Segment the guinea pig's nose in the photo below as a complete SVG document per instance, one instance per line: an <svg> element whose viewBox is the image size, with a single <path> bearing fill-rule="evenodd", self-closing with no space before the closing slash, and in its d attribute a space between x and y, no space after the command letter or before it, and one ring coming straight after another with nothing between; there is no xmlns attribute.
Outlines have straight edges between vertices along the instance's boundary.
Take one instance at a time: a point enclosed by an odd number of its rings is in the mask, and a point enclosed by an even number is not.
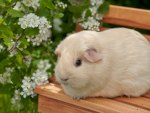
<svg viewBox="0 0 150 113"><path fill-rule="evenodd" d="M61 78L62 81L66 81L70 78Z"/></svg>

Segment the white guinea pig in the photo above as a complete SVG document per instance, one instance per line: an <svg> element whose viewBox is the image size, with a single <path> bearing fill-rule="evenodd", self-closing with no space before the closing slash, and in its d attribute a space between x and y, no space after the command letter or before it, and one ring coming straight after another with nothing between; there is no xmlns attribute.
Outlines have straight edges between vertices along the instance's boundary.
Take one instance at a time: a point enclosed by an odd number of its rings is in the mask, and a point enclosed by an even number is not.
<svg viewBox="0 0 150 113"><path fill-rule="evenodd" d="M83 31L73 34L69 36L60 43L54 52L58 55L58 60L55 69L55 73L56 79L62 86L66 94L74 98L81 99L79 98L94 97L101 96L110 98L123 95L136 97L142 95L147 92L150 88L150 44L141 34L136 31L130 29L122 28L116 28L100 32L90 31Z"/></svg>

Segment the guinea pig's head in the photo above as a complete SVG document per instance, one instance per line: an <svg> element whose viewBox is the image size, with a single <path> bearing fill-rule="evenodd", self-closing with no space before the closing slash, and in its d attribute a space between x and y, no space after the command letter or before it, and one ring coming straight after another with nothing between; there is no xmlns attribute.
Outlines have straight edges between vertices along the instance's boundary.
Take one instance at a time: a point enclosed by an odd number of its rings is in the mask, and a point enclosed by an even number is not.
<svg viewBox="0 0 150 113"><path fill-rule="evenodd" d="M86 87L86 85L88 85L92 79L95 73L97 73L96 70L95 71L97 65L101 62L102 58L101 51L99 46L97 46L98 44L96 37L97 37L97 32L91 31L82 31L77 33L76 33L69 36L60 43L56 49L55 52L58 57L57 62L55 69L55 72L56 80L60 83L64 85L69 85L72 87L77 88Z"/></svg>

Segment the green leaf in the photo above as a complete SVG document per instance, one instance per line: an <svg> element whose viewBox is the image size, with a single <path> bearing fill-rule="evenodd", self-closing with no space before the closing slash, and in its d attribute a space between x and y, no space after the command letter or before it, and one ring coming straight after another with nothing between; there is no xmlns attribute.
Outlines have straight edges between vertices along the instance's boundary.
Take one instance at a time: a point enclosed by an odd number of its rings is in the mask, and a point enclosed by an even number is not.
<svg viewBox="0 0 150 113"><path fill-rule="evenodd" d="M65 15L62 13L56 13L54 16L54 18L61 18Z"/></svg>
<svg viewBox="0 0 150 113"><path fill-rule="evenodd" d="M11 9L8 9L7 13L8 11L8 15L9 14L13 17L22 17L23 15L23 13L17 10L12 9L14 8L9 8Z"/></svg>
<svg viewBox="0 0 150 113"><path fill-rule="evenodd" d="M0 18L0 24L4 21L2 20L4 19Z"/></svg>
<svg viewBox="0 0 150 113"><path fill-rule="evenodd" d="M4 41L4 44L8 47L12 46L11 45L11 41L13 38L13 31L12 33L11 29L4 25L1 25L0 28L0 39L1 37Z"/></svg>
<svg viewBox="0 0 150 113"><path fill-rule="evenodd" d="M49 15L50 11L48 8L42 7L38 10L38 15L41 16L47 17L52 15Z"/></svg>
<svg viewBox="0 0 150 113"><path fill-rule="evenodd" d="M0 33L5 35L9 37L13 37L13 33L10 28L5 25L0 25Z"/></svg>
<svg viewBox="0 0 150 113"><path fill-rule="evenodd" d="M53 9L51 10L55 9L55 7L53 3L52 4L52 0L41 0L41 6L48 8L49 9Z"/></svg>
<svg viewBox="0 0 150 113"><path fill-rule="evenodd" d="M18 52L18 54L16 56L17 63L20 65L23 65L23 58L22 54Z"/></svg>
<svg viewBox="0 0 150 113"><path fill-rule="evenodd" d="M3 95L4 97L4 94L9 94L11 90L12 86L12 84L3 84L5 85L0 84L0 94L2 94L1 97ZM8 104L8 103L7 102L7 104Z"/></svg>
<svg viewBox="0 0 150 113"><path fill-rule="evenodd" d="M0 7L5 7L5 1L4 0L0 0Z"/></svg>
<svg viewBox="0 0 150 113"><path fill-rule="evenodd" d="M11 40L13 39L11 37L7 37L7 36L2 34L1 37L2 39L3 37L4 43L7 47L11 47L12 45Z"/></svg>
<svg viewBox="0 0 150 113"><path fill-rule="evenodd" d="M89 6L89 4L83 4L85 5L73 6L68 6L68 10L73 13L74 17L78 18L81 17L82 12L88 8Z"/></svg>
<svg viewBox="0 0 150 113"><path fill-rule="evenodd" d="M37 28L28 28L26 29L25 30L25 34L28 36L33 36L38 34L39 33L39 29Z"/></svg>
<svg viewBox="0 0 150 113"><path fill-rule="evenodd" d="M109 3L108 2L104 2L98 9L98 12L102 14L106 14L109 10Z"/></svg>
<svg viewBox="0 0 150 113"><path fill-rule="evenodd" d="M89 8L86 12L85 16L88 17L92 15L90 10Z"/></svg>
<svg viewBox="0 0 150 113"><path fill-rule="evenodd" d="M3 59L0 63L0 73L1 73L6 69L4 68L8 65L9 61L8 58Z"/></svg>
<svg viewBox="0 0 150 113"><path fill-rule="evenodd" d="M23 37L20 39L20 43L21 42L19 47L23 48L27 48L28 45L29 47L29 43L25 37Z"/></svg>

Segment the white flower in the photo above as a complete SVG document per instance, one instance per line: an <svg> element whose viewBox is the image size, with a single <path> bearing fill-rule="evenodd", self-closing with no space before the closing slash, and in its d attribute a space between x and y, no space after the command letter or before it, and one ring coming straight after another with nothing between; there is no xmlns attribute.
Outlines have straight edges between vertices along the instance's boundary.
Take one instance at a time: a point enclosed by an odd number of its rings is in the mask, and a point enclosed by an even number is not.
<svg viewBox="0 0 150 113"><path fill-rule="evenodd" d="M35 74L34 72L32 78L32 79L36 85L38 85L47 84L48 82L48 73L44 70L36 70Z"/></svg>
<svg viewBox="0 0 150 113"><path fill-rule="evenodd" d="M48 60L41 60L38 64L37 66L39 70L44 70L45 71L51 67L51 65Z"/></svg>
<svg viewBox="0 0 150 113"><path fill-rule="evenodd" d="M61 19L55 18L53 21L53 25L54 29L58 32L62 32L62 28L59 26L63 24L62 23Z"/></svg>
<svg viewBox="0 0 150 113"><path fill-rule="evenodd" d="M97 31L99 31L100 22L95 19L92 17L88 17L88 20L82 23L79 24L85 29Z"/></svg>
<svg viewBox="0 0 150 113"><path fill-rule="evenodd" d="M35 46L39 46L43 41L47 41L48 39L51 35L51 31L48 29L43 30L45 29L42 30L45 32L40 31L42 32L40 33L34 37L28 38L28 41L33 42L31 43Z"/></svg>
<svg viewBox="0 0 150 113"><path fill-rule="evenodd" d="M51 35L51 31L48 29L52 27L45 17L41 17L41 18L36 15L32 13L29 14L22 17L24 18L20 18L18 24L22 26L20 27L24 29L30 27L34 28L37 27L39 28L39 34L35 36L30 37L26 37L29 39L27 39L30 43L31 41L33 45L39 46L43 41L47 41L48 39Z"/></svg>
<svg viewBox="0 0 150 113"><path fill-rule="evenodd" d="M34 28L39 26L40 22L40 18L36 15L34 13L30 13L30 14L25 15L21 18L19 18L18 26L19 24L23 30L24 29L25 29L29 27Z"/></svg>
<svg viewBox="0 0 150 113"><path fill-rule="evenodd" d="M51 67L51 66L48 61L49 60L42 60L38 63L38 67L37 65L38 69L33 73L32 77L27 77L26 75L22 81L22 86L21 84L22 90L20 94L25 98L28 96L34 97L36 94L34 93L34 89L36 85L40 85L48 83L48 73L45 71Z"/></svg>
<svg viewBox="0 0 150 113"><path fill-rule="evenodd" d="M22 0L22 2L25 6L29 7L33 7L35 11L36 9L37 11L37 9L40 5L39 0Z"/></svg>
<svg viewBox="0 0 150 113"><path fill-rule="evenodd" d="M52 27L47 20L47 18L43 17L40 18L39 29L41 30L43 28L47 28L47 29Z"/></svg>
<svg viewBox="0 0 150 113"><path fill-rule="evenodd" d="M14 95L12 99L11 98L11 103L15 106L20 107L20 103L21 99L20 90L18 90L16 89L14 93Z"/></svg>
<svg viewBox="0 0 150 113"><path fill-rule="evenodd" d="M60 7L64 9L67 7L67 4L63 3L64 2L57 1L56 4L56 6Z"/></svg>
<svg viewBox="0 0 150 113"><path fill-rule="evenodd" d="M17 2L15 6L12 8L19 11L24 11L25 10L21 3L22 2Z"/></svg>
<svg viewBox="0 0 150 113"><path fill-rule="evenodd" d="M30 77L26 77L26 75L22 81L22 86L21 84L22 90L22 92L20 94L25 98L28 96L34 97L35 95L34 90L33 92L35 85L35 83L31 81L31 78Z"/></svg>
<svg viewBox="0 0 150 113"><path fill-rule="evenodd" d="M32 60L32 57L30 56L25 56L23 60L27 66L29 66Z"/></svg>
<svg viewBox="0 0 150 113"><path fill-rule="evenodd" d="M13 72L14 68L10 68L8 67L4 70L7 70L2 74L0 74L0 83L3 84L8 83L12 83L11 78L11 73Z"/></svg>
<svg viewBox="0 0 150 113"><path fill-rule="evenodd" d="M100 4L102 4L104 0L89 0L92 2L90 2L92 6L102 5Z"/></svg>
<svg viewBox="0 0 150 113"><path fill-rule="evenodd" d="M91 7L90 10L93 17L97 12L97 7Z"/></svg>

